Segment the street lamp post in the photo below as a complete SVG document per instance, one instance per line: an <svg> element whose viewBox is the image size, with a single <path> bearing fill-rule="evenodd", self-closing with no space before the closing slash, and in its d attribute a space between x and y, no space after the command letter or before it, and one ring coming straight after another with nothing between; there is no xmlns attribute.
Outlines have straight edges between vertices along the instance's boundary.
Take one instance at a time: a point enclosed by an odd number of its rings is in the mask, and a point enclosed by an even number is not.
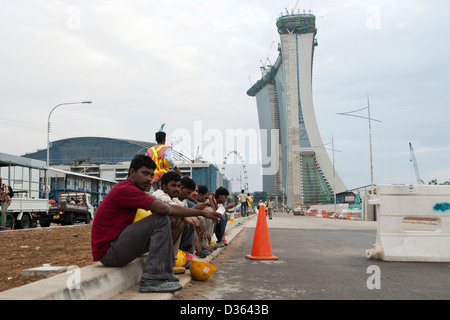
<svg viewBox="0 0 450 320"><path fill-rule="evenodd" d="M371 127L371 121L373 121L382 122L382 121L375 119L371 118L370 114L370 110L369 95L367 98L367 107L366 107L356 110L348 112L340 113L336 113L339 115L344 115L357 117L361 118L368 119L369 133L370 156L370 162L371 182L371 193L372 191L371 197L375 196L374 195L373 176L373 169L372 148ZM366 117L350 114L352 113L360 111L365 109L369 110L368 111L368 117Z"/></svg>
<svg viewBox="0 0 450 320"><path fill-rule="evenodd" d="M335 162L335 158L334 151L335 153L334 146L334 140L332 135L332 146L333 164L333 176L334 188L333 186L334 192L334 212L333 217L335 217L336 213L336 205L337 201L336 196L336 175Z"/></svg>
<svg viewBox="0 0 450 320"><path fill-rule="evenodd" d="M50 119L51 115L56 108L63 105L80 104L89 104L93 102L91 101L80 101L82 102L77 102L63 103L56 105L51 111L48 116L47 129L47 152L46 169L47 167L46 174L46 182L44 191L45 195L45 198L48 198L48 194L46 189L49 184L49 172L48 174L49 166L49 148L50 140L49 142L50 126Z"/></svg>

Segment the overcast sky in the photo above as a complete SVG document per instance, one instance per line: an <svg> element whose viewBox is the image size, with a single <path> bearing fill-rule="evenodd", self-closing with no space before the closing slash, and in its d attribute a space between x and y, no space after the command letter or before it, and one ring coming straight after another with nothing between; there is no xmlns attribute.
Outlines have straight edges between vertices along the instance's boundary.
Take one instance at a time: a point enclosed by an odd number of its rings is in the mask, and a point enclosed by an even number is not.
<svg viewBox="0 0 450 320"><path fill-rule="evenodd" d="M220 164L229 151L238 150L247 164L250 192L262 189L259 165L261 159L255 152L255 141L247 141L243 148L227 138L227 131L236 134L241 129L251 137L259 128L255 97L246 96L246 92L261 76L260 63L275 62L279 40L275 19L296 5L297 1L247 0L97 1L0 0L0 60L2 64L0 80L0 152L21 155L46 148L47 118L52 108L60 103L92 100L93 104L60 106L51 116L51 141L80 136L94 136L153 141L155 133L163 123L175 148L194 158L199 145L204 159ZM436 178L440 183L450 179L450 136L449 123L450 2L445 0L309 0L298 2L297 9L315 13L318 45L315 49L313 71L313 97L317 120L324 143L334 141L337 172L349 189L370 184L368 120L335 114L366 107L369 93L371 116L383 122L372 122L374 184L416 183L408 143L413 144L421 178L426 182ZM230 178L238 178L239 164L226 169ZM231 155L228 163L240 163ZM356 115L368 116L365 109Z"/></svg>

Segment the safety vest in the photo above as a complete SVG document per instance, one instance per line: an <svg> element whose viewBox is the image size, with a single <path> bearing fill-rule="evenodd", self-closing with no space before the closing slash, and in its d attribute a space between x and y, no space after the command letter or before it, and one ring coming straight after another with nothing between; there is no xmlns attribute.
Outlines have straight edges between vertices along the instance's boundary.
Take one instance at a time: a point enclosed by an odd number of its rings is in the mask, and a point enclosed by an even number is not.
<svg viewBox="0 0 450 320"><path fill-rule="evenodd" d="M9 189L7 185L4 184L0 186L0 204L6 204L10 205L11 203L11 199L9 195Z"/></svg>
<svg viewBox="0 0 450 320"><path fill-rule="evenodd" d="M159 144L152 147L147 150L147 153L152 159L156 164L156 168L154 173L154 177L152 181L154 182L161 178L164 173L168 172L169 167L167 165L167 161L164 156L165 151L169 148L169 146L160 144Z"/></svg>

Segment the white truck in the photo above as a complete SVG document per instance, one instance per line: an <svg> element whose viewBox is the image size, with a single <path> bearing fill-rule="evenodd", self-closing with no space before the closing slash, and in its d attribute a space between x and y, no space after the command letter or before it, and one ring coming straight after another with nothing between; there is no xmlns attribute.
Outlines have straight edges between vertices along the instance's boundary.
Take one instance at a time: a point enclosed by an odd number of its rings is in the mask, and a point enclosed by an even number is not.
<svg viewBox="0 0 450 320"><path fill-rule="evenodd" d="M12 229L16 228L25 229L36 227L39 219L42 214L46 214L49 209L49 204L47 199L40 199L20 198L14 197L11 199L11 203L7 210L7 218L6 229Z"/></svg>
<svg viewBox="0 0 450 320"><path fill-rule="evenodd" d="M58 202L51 205L47 213L41 214L39 220L41 227L49 227L51 222L63 225L72 225L80 221L89 224L94 217L94 208L92 205L90 193L82 193L74 192L70 193L61 194Z"/></svg>

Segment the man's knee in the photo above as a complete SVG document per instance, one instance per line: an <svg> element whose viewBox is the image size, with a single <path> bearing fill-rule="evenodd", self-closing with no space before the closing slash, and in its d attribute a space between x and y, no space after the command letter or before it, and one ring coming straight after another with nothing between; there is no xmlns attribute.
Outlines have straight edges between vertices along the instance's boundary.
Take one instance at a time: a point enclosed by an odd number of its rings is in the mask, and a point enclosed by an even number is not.
<svg viewBox="0 0 450 320"><path fill-rule="evenodd" d="M170 230L171 226L171 223L168 216L164 215L152 214L151 215L146 217L141 220L140 220L136 223L140 223L151 229L157 228L158 229Z"/></svg>

